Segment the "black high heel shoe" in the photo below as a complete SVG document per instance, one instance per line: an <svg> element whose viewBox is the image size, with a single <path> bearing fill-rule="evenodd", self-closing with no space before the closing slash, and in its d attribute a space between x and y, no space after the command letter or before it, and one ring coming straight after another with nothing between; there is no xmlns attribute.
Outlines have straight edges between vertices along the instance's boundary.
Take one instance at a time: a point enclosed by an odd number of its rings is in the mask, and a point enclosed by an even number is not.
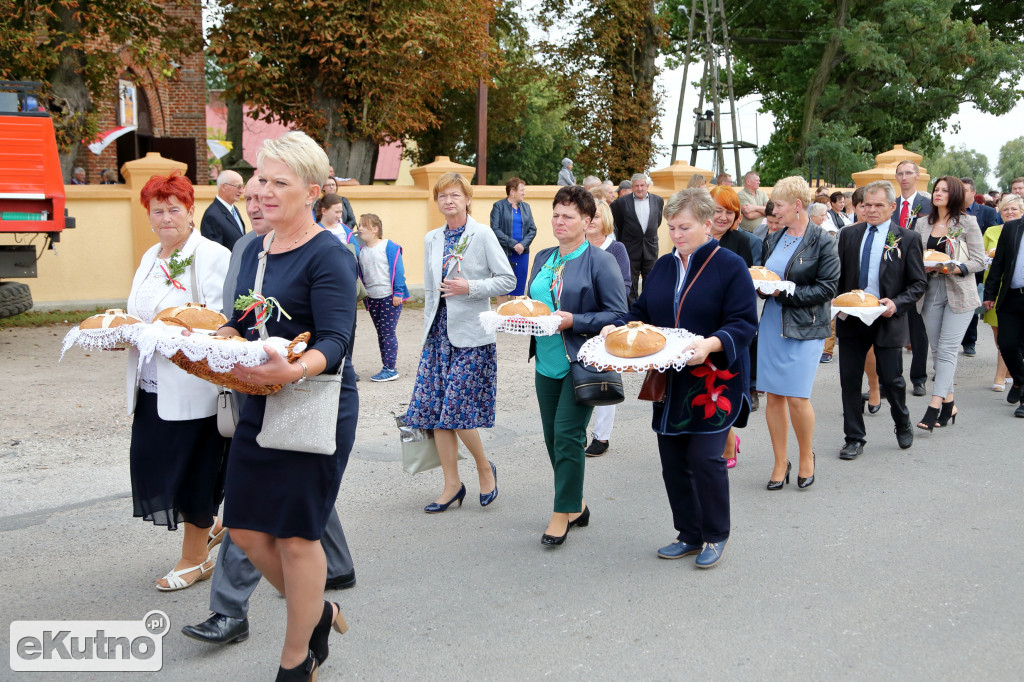
<svg viewBox="0 0 1024 682"><path fill-rule="evenodd" d="M318 674L318 663L312 651L309 651L306 661L294 668L286 669L280 666L277 675L276 682L316 682Z"/></svg>
<svg viewBox="0 0 1024 682"><path fill-rule="evenodd" d="M789 483L791 468L791 462L787 461L787 467L784 479L779 481L770 480L765 488L768 490L773 491L782 489L784 484L788 484Z"/></svg>
<svg viewBox="0 0 1024 682"><path fill-rule="evenodd" d="M950 423L955 424L956 418L958 411L954 412L956 402L952 401L941 403L941 410L939 416L937 417L935 426L940 427L945 427Z"/></svg>
<svg viewBox="0 0 1024 682"><path fill-rule="evenodd" d="M579 527L586 527L589 525L590 517L590 511L588 506L585 506L583 512L575 519L570 521L568 525L569 528L576 526Z"/></svg>
<svg viewBox="0 0 1024 682"><path fill-rule="evenodd" d="M309 643L309 648L319 667L328 659L329 652L328 638L331 627L340 634L345 634L348 629L348 625L343 615L339 604L325 601L321 619L314 628ZM337 614L334 613L334 606L337 606Z"/></svg>
<svg viewBox="0 0 1024 682"><path fill-rule="evenodd" d="M814 483L815 477L814 472L810 477L806 477L806 478L798 476L797 484L799 489L805 489L809 487ZM812 464L816 463L815 462L815 456L812 451Z"/></svg>
<svg viewBox="0 0 1024 682"><path fill-rule="evenodd" d="M917 424L917 428L931 432L933 430L939 415L939 409L934 407L929 406L926 410L925 414Z"/></svg>
<svg viewBox="0 0 1024 682"><path fill-rule="evenodd" d="M547 534L542 534L541 543L546 546L557 546L562 545L567 537L569 531L573 526L585 527L589 525L590 516L589 507L585 506L583 511L576 519L568 521L566 532L560 536L555 536Z"/></svg>

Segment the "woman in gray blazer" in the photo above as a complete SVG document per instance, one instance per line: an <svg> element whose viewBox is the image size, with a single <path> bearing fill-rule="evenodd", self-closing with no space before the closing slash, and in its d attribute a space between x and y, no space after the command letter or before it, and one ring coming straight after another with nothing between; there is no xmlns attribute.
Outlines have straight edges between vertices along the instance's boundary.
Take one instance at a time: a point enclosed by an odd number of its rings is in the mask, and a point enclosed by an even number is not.
<svg viewBox="0 0 1024 682"><path fill-rule="evenodd" d="M494 426L496 389L496 340L494 334L485 332L479 321L479 314L490 309L489 297L507 294L516 283L508 260L492 230L469 217L468 211L473 189L461 175L447 172L438 179L433 189L433 196L446 220L446 225L428 232L425 238L424 284L425 298L423 348L406 420L409 426L433 430L446 485L437 500L424 508L427 513L442 513L455 501L461 506L467 489L460 479L457 460L458 440L462 441L475 459L480 485L480 504L488 506L497 497L496 468L486 458L477 428Z"/></svg>
<svg viewBox="0 0 1024 682"><path fill-rule="evenodd" d="M932 191L932 210L926 218L917 221L915 227L927 249L945 251L953 262L947 264L927 266L928 289L917 305L924 322L931 351L935 377L931 400L924 416L918 424L918 428L930 431L936 426L943 427L956 417L953 389L958 356L957 349L976 309L981 305L975 277L969 275L983 271L985 254L982 235L976 219L965 212L972 199L967 197L964 184L957 177L947 176L936 179Z"/></svg>
<svg viewBox="0 0 1024 682"><path fill-rule="evenodd" d="M519 297L523 294L528 273L529 248L536 234L536 227L530 206L524 201L526 190L524 181L518 178L512 178L506 184L507 199L494 202L490 215L490 226L507 256L516 278L516 286L509 294ZM499 304L507 297L499 296Z"/></svg>

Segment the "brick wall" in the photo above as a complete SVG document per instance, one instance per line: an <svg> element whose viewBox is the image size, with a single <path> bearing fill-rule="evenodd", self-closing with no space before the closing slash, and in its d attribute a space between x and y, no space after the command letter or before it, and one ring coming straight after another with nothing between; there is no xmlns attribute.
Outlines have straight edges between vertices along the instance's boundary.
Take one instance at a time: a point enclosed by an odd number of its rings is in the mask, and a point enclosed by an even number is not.
<svg viewBox="0 0 1024 682"><path fill-rule="evenodd" d="M196 184L207 184L209 180L206 139L205 103L206 98L203 54L200 50L179 60L180 66L174 79L158 78L159 73L135 65L122 53L124 71L104 88L105 97L93 102L100 132L117 126L118 79L133 80L148 104L153 135L157 138L194 138L196 145ZM85 167L89 184L99 183L102 169L117 167L117 145L115 141L98 157L83 144L74 165ZM167 11L172 17L185 19L195 25L197 33L201 31L201 3L197 0L188 0ZM111 45L105 37L91 43L90 48L117 52L120 46ZM141 113L143 98L140 94L139 107Z"/></svg>

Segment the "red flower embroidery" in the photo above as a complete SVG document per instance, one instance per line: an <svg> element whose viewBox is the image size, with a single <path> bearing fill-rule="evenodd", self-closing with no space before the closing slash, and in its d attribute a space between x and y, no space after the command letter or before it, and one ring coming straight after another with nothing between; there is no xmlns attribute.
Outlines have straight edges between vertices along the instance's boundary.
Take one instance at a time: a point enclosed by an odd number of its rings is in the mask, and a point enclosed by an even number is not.
<svg viewBox="0 0 1024 682"><path fill-rule="evenodd" d="M693 407L704 405L704 419L709 419L720 409L728 413L731 409L731 401L721 394L727 389L723 386L718 386L706 393L698 395L693 401Z"/></svg>
<svg viewBox="0 0 1024 682"><path fill-rule="evenodd" d="M714 387L715 380L729 380L735 377L736 374L727 370L718 370L710 361L706 360L703 365L692 370L692 374L699 378L704 378L706 389L710 393Z"/></svg>

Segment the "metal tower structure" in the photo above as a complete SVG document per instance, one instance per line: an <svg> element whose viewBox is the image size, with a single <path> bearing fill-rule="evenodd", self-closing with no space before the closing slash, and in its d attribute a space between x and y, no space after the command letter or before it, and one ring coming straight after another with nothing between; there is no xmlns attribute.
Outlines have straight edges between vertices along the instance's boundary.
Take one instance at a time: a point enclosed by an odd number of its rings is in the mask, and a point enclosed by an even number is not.
<svg viewBox="0 0 1024 682"><path fill-rule="evenodd" d="M714 153L713 169L715 173L723 172L725 164L725 150L732 150L734 154L735 168L737 180L742 174L739 150L745 148L756 148L755 144L739 140L736 116L736 105L732 77L731 47L724 7L725 0L691 0L689 12L689 27L671 159L675 163L679 147L690 147L690 165L696 165L698 151L711 149ZM704 35L699 42L703 57L703 73L698 90L699 104L693 111L695 118L693 142L680 144L679 138L688 73L694 46L695 21L699 11L704 18ZM720 64L724 58L728 99L728 111L722 112ZM722 114L728 115L731 123L732 140L727 142L722 141ZM719 28L722 36L721 46L715 44L715 35ZM705 110L705 100L711 108Z"/></svg>

